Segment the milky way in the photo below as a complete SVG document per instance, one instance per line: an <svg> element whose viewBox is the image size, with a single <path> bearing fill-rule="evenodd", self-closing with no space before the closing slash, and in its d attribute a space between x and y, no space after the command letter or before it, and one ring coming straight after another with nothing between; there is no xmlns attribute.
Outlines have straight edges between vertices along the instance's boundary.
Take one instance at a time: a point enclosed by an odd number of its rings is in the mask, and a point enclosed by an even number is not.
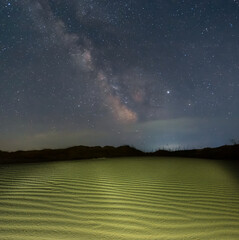
<svg viewBox="0 0 239 240"><path fill-rule="evenodd" d="M95 0L2 0L0 8L0 150L56 148L78 145L117 145L129 144L144 150L153 150L159 148L184 148L214 146L230 143L230 139L239 140L239 1L235 0L191 0L160 0L156 1L136 0L119 0L115 1Z"/></svg>

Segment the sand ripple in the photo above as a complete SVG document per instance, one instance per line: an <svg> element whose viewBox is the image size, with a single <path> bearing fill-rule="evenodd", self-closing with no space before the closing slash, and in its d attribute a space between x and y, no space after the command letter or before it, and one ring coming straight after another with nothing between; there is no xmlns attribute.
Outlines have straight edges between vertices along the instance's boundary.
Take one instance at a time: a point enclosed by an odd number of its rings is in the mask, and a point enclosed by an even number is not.
<svg viewBox="0 0 239 240"><path fill-rule="evenodd" d="M102 159L78 161L15 165L0 165L0 240L30 240L77 239L88 240L95 239L104 240L108 239L119 240L177 240L208 239L213 240L228 239L233 240L239 239L239 192L238 183L234 175L214 161L182 159L142 158L130 158L126 159Z"/></svg>

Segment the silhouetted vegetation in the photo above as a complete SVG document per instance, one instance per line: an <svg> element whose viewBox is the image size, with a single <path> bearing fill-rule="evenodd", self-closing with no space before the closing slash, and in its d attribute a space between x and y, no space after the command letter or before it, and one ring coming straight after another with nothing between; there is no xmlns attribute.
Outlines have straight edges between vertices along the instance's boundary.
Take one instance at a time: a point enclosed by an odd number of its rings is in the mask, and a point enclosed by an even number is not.
<svg viewBox="0 0 239 240"><path fill-rule="evenodd" d="M146 153L141 151L137 149L126 145L118 147L107 146L103 147L98 146L92 147L83 146L79 146L63 149L49 149L29 151L24 151L8 152L0 151L0 163L19 163L49 161L75 160L80 159L103 158L123 157L140 156L157 156L180 157L201 158L216 159L235 160L239 160L239 144L235 144L233 145L227 145L215 148L194 149L190 150L176 150L178 151L159 150L154 152Z"/></svg>
<svg viewBox="0 0 239 240"><path fill-rule="evenodd" d="M238 160L239 160L239 144L235 144L233 145L225 145L220 147L214 148L193 149L191 150L181 150L171 151L159 150L155 152L151 153L153 156L173 156L182 157L199 158L218 159Z"/></svg>

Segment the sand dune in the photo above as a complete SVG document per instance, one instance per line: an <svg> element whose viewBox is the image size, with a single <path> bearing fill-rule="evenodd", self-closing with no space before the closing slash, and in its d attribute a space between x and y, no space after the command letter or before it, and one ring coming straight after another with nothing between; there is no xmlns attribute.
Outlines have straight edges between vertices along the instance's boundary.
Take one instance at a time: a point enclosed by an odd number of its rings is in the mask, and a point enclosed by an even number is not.
<svg viewBox="0 0 239 240"><path fill-rule="evenodd" d="M198 239L228 239L233 240L239 239L239 183L231 173L215 161L165 158L151 158L133 158L86 160L67 162L54 162L17 165L3 165L0 169L0 235L3 240L23 240L84 239L103 239L155 240Z"/></svg>

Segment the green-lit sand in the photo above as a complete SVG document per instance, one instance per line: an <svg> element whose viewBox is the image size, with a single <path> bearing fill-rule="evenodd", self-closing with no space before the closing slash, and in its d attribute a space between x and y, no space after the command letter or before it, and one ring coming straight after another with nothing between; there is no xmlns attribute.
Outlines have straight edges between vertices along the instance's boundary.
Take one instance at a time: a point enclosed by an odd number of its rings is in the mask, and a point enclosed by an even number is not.
<svg viewBox="0 0 239 240"><path fill-rule="evenodd" d="M118 240L122 239L133 240L161 240L177 239L184 240L210 240L239 240L239 185L234 174L215 161L206 160L171 158L123 158L119 159L102 159L16 165L0 165L0 240L57 240L61 239L68 240L74 239L87 240Z"/></svg>

